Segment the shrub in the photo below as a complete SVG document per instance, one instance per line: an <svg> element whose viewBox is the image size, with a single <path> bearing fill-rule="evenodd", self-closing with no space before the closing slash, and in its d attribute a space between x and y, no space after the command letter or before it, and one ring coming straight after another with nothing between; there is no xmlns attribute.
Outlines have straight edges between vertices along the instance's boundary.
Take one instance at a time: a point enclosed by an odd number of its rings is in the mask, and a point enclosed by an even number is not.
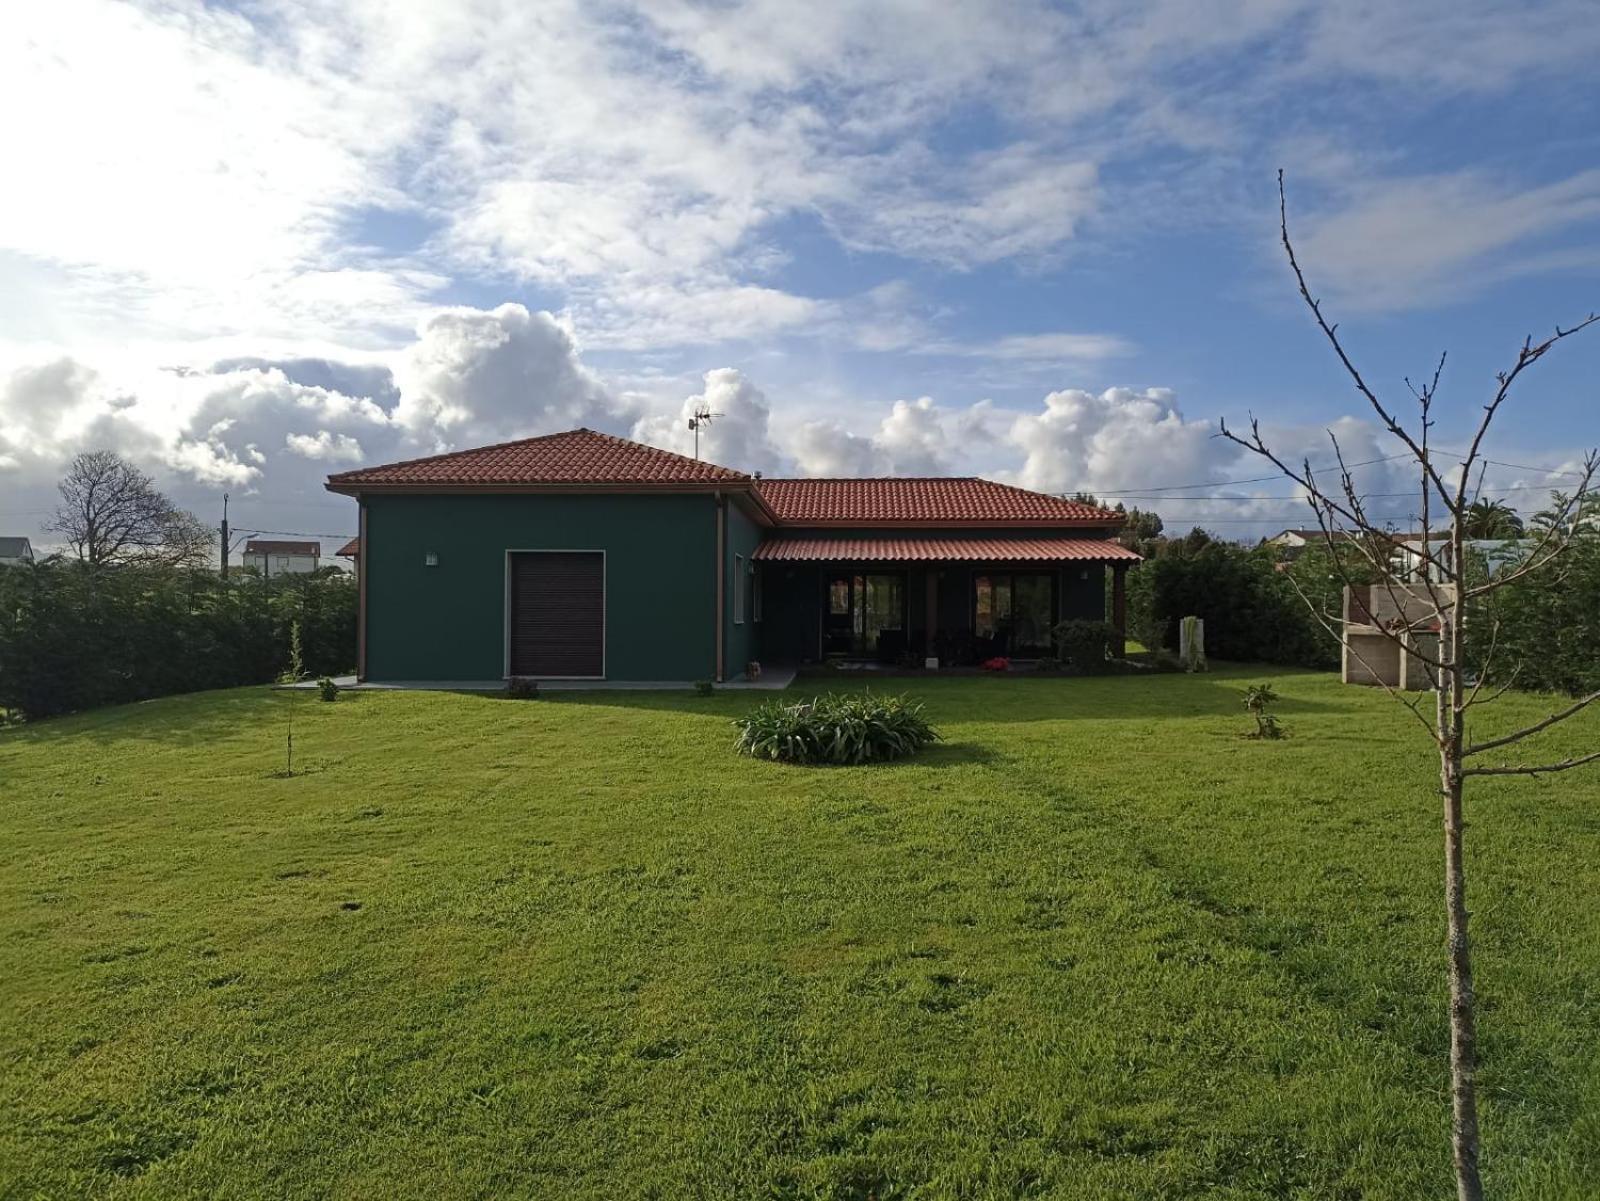
<svg viewBox="0 0 1600 1201"><path fill-rule="evenodd" d="M1274 689L1268 684L1257 684L1246 687L1243 700L1244 706L1255 719L1257 727L1255 732L1246 736L1257 739L1274 740L1284 737L1286 733L1278 719L1267 711L1267 707L1278 699Z"/></svg>
<svg viewBox="0 0 1600 1201"><path fill-rule="evenodd" d="M177 693L273 682L280 673L293 622L300 627L301 670L312 678L350 673L356 664L357 589L352 577L335 569L267 578L237 570L224 580L214 571L139 565L93 570L80 563L53 557L30 567L0 568L0 708L28 720Z"/></svg>
<svg viewBox="0 0 1600 1201"><path fill-rule="evenodd" d="M768 701L734 722L738 735L735 747L740 753L758 758L801 764L854 764L895 759L911 755L940 737L924 716L923 706L902 696L863 694L827 694L802 702Z"/></svg>
<svg viewBox="0 0 1600 1201"><path fill-rule="evenodd" d="M323 676L318 681L318 687L320 699L325 702L331 702L336 701L340 690L331 677Z"/></svg>
<svg viewBox="0 0 1600 1201"><path fill-rule="evenodd" d="M536 699L540 696L538 681L527 677L513 677L508 680L507 691L510 696L517 699Z"/></svg>
<svg viewBox="0 0 1600 1201"><path fill-rule="evenodd" d="M985 660L979 665L982 670L994 672L1007 672L1011 666L1009 658L1002 656L996 656Z"/></svg>
<svg viewBox="0 0 1600 1201"><path fill-rule="evenodd" d="M709 696L713 694L714 690L714 686L711 680L702 679L695 681L693 686L696 693L703 696Z"/></svg>
<svg viewBox="0 0 1600 1201"><path fill-rule="evenodd" d="M291 619L289 630L289 645L287 665L279 677L279 683L288 684L297 683L305 677L304 659L302 650L301 629L299 619Z"/></svg>
<svg viewBox="0 0 1600 1201"><path fill-rule="evenodd" d="M1116 635L1116 629L1108 623L1100 621L1074 619L1059 623L1052 629L1051 634L1059 649L1061 658L1069 662L1074 669L1084 674L1104 674L1113 670L1109 656L1109 648Z"/></svg>

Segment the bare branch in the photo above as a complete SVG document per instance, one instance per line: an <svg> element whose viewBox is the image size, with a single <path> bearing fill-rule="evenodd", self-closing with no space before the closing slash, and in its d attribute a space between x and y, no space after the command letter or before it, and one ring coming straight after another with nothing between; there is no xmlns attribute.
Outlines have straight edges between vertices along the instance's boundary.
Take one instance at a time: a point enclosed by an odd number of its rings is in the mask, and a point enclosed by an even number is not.
<svg viewBox="0 0 1600 1201"><path fill-rule="evenodd" d="M1455 510L1464 508L1466 491L1470 481L1470 468L1477 460L1482 444L1499 409L1509 395L1513 384L1523 371L1535 363L1559 342L1600 321L1600 314L1591 313L1575 326L1564 330L1558 326L1552 336L1537 345L1532 344L1531 334L1525 341L1511 370L1497 375L1498 387L1494 396L1488 404L1462 463L1463 471L1457 486ZM1280 199L1282 189L1280 171Z"/></svg>
<svg viewBox="0 0 1600 1201"><path fill-rule="evenodd" d="M1521 741L1575 715L1600 698L1600 691L1595 691L1579 699L1563 711L1550 715L1538 722L1507 735L1468 746L1462 752L1463 759L1491 750Z"/></svg>
<svg viewBox="0 0 1600 1201"><path fill-rule="evenodd" d="M1359 370L1350 359L1337 336L1337 326L1329 324L1323 316L1319 301L1313 297L1297 257L1288 231L1284 174L1281 168L1278 173L1278 185L1280 204L1280 237L1303 299L1311 310L1317 323L1359 392L1368 402L1390 433L1399 438L1419 461L1427 477L1438 490L1440 497L1449 505L1450 493L1419 444L1398 422L1368 386Z"/></svg>
<svg viewBox="0 0 1600 1201"><path fill-rule="evenodd" d="M1590 763L1600 761L1600 750L1585 755L1572 757L1554 763L1534 765L1501 765L1493 767L1481 767L1465 768L1462 772L1462 777L1479 776L1518 775L1535 776L1569 770Z"/></svg>
<svg viewBox="0 0 1600 1201"><path fill-rule="evenodd" d="M1432 723L1422 713L1419 703L1405 696L1383 680L1375 668L1349 642L1347 633L1341 634L1325 617L1320 608L1304 591L1292 575L1288 575L1289 582L1318 623L1332 636L1339 640L1343 648L1356 658L1378 684L1394 699L1406 707L1422 725L1432 739L1437 740L1438 735ZM1396 638L1404 652L1406 648L1405 643Z"/></svg>

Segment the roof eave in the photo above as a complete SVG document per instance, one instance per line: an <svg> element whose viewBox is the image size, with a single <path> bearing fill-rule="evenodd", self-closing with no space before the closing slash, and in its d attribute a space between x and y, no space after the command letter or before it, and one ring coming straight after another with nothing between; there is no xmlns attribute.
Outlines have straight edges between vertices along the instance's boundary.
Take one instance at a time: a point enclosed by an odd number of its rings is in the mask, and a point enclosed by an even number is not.
<svg viewBox="0 0 1600 1201"><path fill-rule="evenodd" d="M330 477L324 484L325 489L333 493L355 497L366 494L555 494L679 493L752 492L754 480L741 478L724 480L684 481L579 482L465 483L374 482Z"/></svg>

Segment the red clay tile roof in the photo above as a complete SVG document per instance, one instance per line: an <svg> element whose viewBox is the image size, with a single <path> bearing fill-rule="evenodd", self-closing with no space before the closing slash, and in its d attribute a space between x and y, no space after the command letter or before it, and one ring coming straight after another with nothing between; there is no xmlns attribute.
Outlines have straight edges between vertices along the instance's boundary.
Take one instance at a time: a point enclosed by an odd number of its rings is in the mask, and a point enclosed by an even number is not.
<svg viewBox="0 0 1600 1201"><path fill-rule="evenodd" d="M777 537L764 540L753 553L754 560L772 562L813 562L836 561L859 562L960 561L1005 562L1038 561L1139 561L1141 556L1112 540L1057 538L842 538L838 539Z"/></svg>
<svg viewBox="0 0 1600 1201"><path fill-rule="evenodd" d="M749 481L749 475L632 441L585 429L569 431L330 475L327 487L336 491L374 486L407 486L586 485L705 483Z"/></svg>
<svg viewBox="0 0 1600 1201"><path fill-rule="evenodd" d="M359 536L351 539L346 543L335 553L337 557L341 557L354 558L359 557L360 547L360 541Z"/></svg>
<svg viewBox="0 0 1600 1201"><path fill-rule="evenodd" d="M973 477L942 478L798 479L762 479L757 484L758 491L781 522L812 525L845 524L907 524L931 525L1030 522L1057 525L1121 525L1123 516L1100 508Z"/></svg>
<svg viewBox="0 0 1600 1201"><path fill-rule="evenodd" d="M249 554L262 553L271 554L320 556L320 543L315 541L285 541L250 539L245 544L244 553Z"/></svg>

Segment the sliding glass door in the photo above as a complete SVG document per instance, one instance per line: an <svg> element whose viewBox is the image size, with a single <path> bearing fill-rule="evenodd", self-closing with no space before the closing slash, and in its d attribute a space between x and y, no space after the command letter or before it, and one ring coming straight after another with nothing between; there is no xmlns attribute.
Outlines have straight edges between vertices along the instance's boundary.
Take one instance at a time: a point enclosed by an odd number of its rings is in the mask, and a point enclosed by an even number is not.
<svg viewBox="0 0 1600 1201"><path fill-rule="evenodd" d="M1054 622L1055 596L1055 576L1049 573L988 572L973 576L973 633L987 644L985 650L996 655L1042 657L1052 653L1050 630Z"/></svg>
<svg viewBox="0 0 1600 1201"><path fill-rule="evenodd" d="M831 573L826 578L826 602L824 618L824 648L827 655L850 657L898 658L905 648L906 587L903 573Z"/></svg>

